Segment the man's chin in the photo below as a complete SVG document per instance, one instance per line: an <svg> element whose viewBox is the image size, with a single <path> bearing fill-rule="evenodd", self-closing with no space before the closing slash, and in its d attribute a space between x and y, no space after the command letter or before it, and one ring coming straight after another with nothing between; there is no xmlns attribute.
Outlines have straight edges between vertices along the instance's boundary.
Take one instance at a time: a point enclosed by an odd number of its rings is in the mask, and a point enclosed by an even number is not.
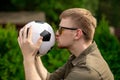
<svg viewBox="0 0 120 80"><path fill-rule="evenodd" d="M57 45L59 49L60 48L63 49L67 47L61 45Z"/></svg>

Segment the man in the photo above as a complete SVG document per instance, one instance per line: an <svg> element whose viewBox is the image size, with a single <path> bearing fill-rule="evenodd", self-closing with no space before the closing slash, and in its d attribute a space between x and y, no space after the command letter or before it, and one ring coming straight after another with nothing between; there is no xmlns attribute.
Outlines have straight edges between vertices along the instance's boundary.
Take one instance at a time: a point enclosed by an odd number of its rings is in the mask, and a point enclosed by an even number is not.
<svg viewBox="0 0 120 80"><path fill-rule="evenodd" d="M37 57L36 55L39 48L39 44L40 46L42 42L42 37L40 37L36 44L33 44L31 40L32 35L31 34L31 30L32 32L31 28L28 33L28 37L25 36L27 36L26 31L27 33L27 28L25 27L22 29L21 30L19 34L18 41L23 55L24 63L25 74L26 80L114 80L113 75L110 70L107 63L106 62L101 55L98 49L96 44L93 40L94 35L96 26L96 20L88 10L80 8L71 8L71 9L64 10L60 16L60 22L58 31L56 33L56 38L57 44L59 48L65 48L69 50L71 54L71 55L66 64L59 68L54 72L53 73L49 73L45 67L43 65L41 60L38 55Z"/></svg>

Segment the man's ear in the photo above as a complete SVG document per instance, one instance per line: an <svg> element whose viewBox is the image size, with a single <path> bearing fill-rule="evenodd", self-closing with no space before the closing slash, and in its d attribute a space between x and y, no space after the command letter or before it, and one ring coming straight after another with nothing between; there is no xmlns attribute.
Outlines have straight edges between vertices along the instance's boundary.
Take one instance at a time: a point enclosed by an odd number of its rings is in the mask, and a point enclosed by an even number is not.
<svg viewBox="0 0 120 80"><path fill-rule="evenodd" d="M75 39L80 39L81 38L83 34L81 29L78 29L76 30Z"/></svg>

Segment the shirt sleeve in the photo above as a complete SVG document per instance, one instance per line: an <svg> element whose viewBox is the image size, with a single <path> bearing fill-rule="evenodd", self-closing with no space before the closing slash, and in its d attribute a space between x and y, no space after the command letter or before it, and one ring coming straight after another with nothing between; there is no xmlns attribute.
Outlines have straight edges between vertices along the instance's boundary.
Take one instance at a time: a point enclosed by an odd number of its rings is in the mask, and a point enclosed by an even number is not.
<svg viewBox="0 0 120 80"><path fill-rule="evenodd" d="M100 80L98 73L96 71L92 70L89 71L88 69L88 71L84 70L74 69L76 70L72 70L64 80Z"/></svg>
<svg viewBox="0 0 120 80"><path fill-rule="evenodd" d="M66 65L65 63L65 65L57 69L55 72L48 74L48 80L60 80L64 77L65 71L66 67L65 69Z"/></svg>

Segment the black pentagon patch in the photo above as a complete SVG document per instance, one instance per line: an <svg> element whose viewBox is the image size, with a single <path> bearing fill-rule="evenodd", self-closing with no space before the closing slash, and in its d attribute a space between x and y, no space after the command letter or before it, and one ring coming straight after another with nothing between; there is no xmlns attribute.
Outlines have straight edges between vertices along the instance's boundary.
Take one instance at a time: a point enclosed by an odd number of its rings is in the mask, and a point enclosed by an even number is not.
<svg viewBox="0 0 120 80"><path fill-rule="evenodd" d="M43 41L50 41L51 36L51 32L50 34L47 30L45 30L39 35L43 37Z"/></svg>

